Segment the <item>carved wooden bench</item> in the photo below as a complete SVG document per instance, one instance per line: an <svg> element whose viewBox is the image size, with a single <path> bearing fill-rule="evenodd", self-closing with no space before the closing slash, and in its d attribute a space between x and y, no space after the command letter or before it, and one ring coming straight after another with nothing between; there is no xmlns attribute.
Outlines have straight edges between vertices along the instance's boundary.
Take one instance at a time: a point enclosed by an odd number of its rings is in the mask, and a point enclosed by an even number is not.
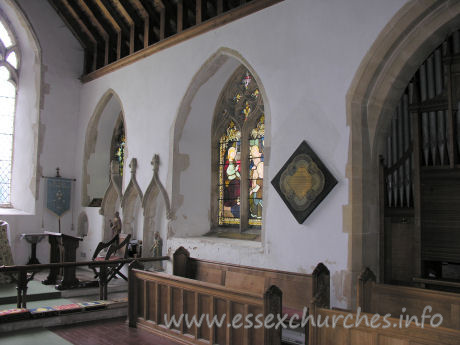
<svg viewBox="0 0 460 345"><path fill-rule="evenodd" d="M257 296L261 300L275 285L282 293L281 317L286 313L288 321L291 317L296 318L299 325L304 313L304 308L308 308L312 300L316 299L323 307L329 307L329 271L323 264L319 264L312 274L304 274L229 264L191 258L188 252L182 246L173 254L173 276L167 275L147 275L138 270L133 276L137 284L143 281L143 286L136 285L137 292L135 297L137 312L135 318L142 327L151 327L158 331L164 329L159 322L157 315L163 315L169 304L176 305L171 307L170 311L185 311L196 313L203 310L220 310L218 314L227 310L233 310L234 306L248 313L253 313L250 305L241 304L240 300L243 296L252 297ZM225 303L216 296L223 292L240 296L234 300L225 298ZM212 304L200 307L200 301L194 302L193 298L199 298ZM203 294L198 293L199 287L205 288L210 295L206 298ZM303 343L306 343L308 336L307 327L301 335ZM189 284L188 291L183 284L175 294L174 290L177 283ZM177 305L176 298L183 302L182 307ZM264 344L251 340L246 344ZM193 335L197 337L202 333L193 330ZM158 304L151 301L159 297ZM184 304L189 304L189 309L185 309ZM205 338L209 341L216 341L209 337ZM159 303L166 303L164 309ZM156 318L151 318L152 312ZM309 311L305 310L306 317ZM229 309L224 305L230 305ZM142 308L142 313L138 311ZM219 333L223 338L223 333Z"/></svg>
<svg viewBox="0 0 460 345"><path fill-rule="evenodd" d="M361 275L359 279L358 290L358 305L363 312L373 313L399 315L402 313L402 307L406 308L405 314L416 316L420 318L425 307L429 306L433 309L428 314L440 313L443 318L442 326L448 328L460 330L460 294L448 292L411 287L376 283L375 275L367 268Z"/></svg>
<svg viewBox="0 0 460 345"><path fill-rule="evenodd" d="M340 344L367 345L371 344L380 345L457 345L460 338L460 331L441 327L434 328L429 325L429 322L425 322L424 328L418 327L413 322L406 327L404 319L400 328L400 320L399 316L393 317L387 317L385 322L382 314L379 319L374 319L374 327L372 327L372 319L377 314L372 314L360 313L359 318L357 314L345 311L334 310L318 307L311 307L311 315L316 322L320 320L322 327L315 327L311 322L309 328L309 345L336 345ZM325 319L328 321L329 327L324 326ZM370 326L367 326L365 319L366 317Z"/></svg>
<svg viewBox="0 0 460 345"><path fill-rule="evenodd" d="M255 323L255 316L261 315L260 319L264 322L264 316L270 314L275 315L281 313L281 292L277 287L273 286L264 291L258 292L234 290L217 284L209 283L163 273L146 271L134 268L135 261L129 271L129 299L128 308L129 326L138 327L185 344L212 344L281 345L281 330L274 327L268 329L262 328L244 328L246 318L249 317ZM206 319L222 322L220 328L216 323L209 325ZM200 324L186 324L194 318L198 322L202 320ZM169 324L173 316L177 322ZM233 323L237 327L228 327Z"/></svg>
<svg viewBox="0 0 460 345"><path fill-rule="evenodd" d="M314 297L321 301L321 305L328 308L330 304L330 278L329 271L324 264L319 263L312 274L305 274L230 264L192 258L184 248L181 247L174 253L173 270L174 275L180 276L225 286L231 289L259 292L264 290L272 285L277 286L283 293L283 312L291 316L295 314L302 317L304 307L308 307Z"/></svg>
<svg viewBox="0 0 460 345"><path fill-rule="evenodd" d="M424 319L423 328L421 324L423 309L427 304L433 306L433 310L427 313L432 316L436 313L441 313L445 320L451 318L448 324L452 325L453 318L458 319L459 313L453 313L452 304L452 294L409 287L380 284L376 284L374 274L367 268L360 276L358 284L358 307L361 307L360 313L340 310L333 310L319 306L314 299L310 307L311 316L314 321L309 324L309 345L331 345L342 344L365 345L369 344L382 345L410 345L414 344L435 345L455 345L459 343L460 331L452 328L447 328L445 323L440 324L440 317ZM408 308L402 313L402 307ZM417 324L414 317L417 317ZM433 325L429 322L433 320Z"/></svg>

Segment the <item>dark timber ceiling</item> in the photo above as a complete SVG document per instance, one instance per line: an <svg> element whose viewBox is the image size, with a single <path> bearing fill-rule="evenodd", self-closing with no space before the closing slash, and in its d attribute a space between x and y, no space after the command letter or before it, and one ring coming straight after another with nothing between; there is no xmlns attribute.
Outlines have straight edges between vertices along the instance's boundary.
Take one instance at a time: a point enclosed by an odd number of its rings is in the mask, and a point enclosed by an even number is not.
<svg viewBox="0 0 460 345"><path fill-rule="evenodd" d="M253 0L48 0L83 46L85 53L85 60L84 73L87 74L179 33L227 12L250 3L269 1Z"/></svg>

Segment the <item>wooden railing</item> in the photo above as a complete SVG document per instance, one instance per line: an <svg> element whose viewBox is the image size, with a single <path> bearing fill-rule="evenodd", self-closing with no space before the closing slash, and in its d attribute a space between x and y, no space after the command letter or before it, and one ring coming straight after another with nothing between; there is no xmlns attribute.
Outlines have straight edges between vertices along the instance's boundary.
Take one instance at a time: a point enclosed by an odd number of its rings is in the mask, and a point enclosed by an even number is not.
<svg viewBox="0 0 460 345"><path fill-rule="evenodd" d="M140 258L134 258L114 260L95 261L69 262L44 264L22 265L4 266L0 266L0 273L6 273L11 275L16 282L17 286L17 308L26 308L28 283L34 276L38 272L44 270L48 270L52 268L63 268L84 266L95 267L100 267L98 278L100 293L100 300L107 300L107 278L109 266L114 266L123 263L130 263L135 260L139 262L148 262L169 260L169 256L160 256L162 257ZM13 277L16 272L17 277Z"/></svg>

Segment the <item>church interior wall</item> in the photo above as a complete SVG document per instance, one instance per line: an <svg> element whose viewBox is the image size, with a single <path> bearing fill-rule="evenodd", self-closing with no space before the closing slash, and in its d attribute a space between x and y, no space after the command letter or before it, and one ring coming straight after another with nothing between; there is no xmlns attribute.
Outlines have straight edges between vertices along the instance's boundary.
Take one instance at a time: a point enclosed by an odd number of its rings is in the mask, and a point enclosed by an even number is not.
<svg viewBox="0 0 460 345"><path fill-rule="evenodd" d="M13 186L12 196L16 194L20 199L27 200L27 204L13 200L13 209L0 209L1 218L9 223L11 243L15 264L25 264L30 254L30 245L20 238L20 234L47 231L58 231L58 222L57 217L44 209L44 180L41 176L56 176L56 166L60 168L61 176L75 178L75 148L77 141L77 133L75 129L78 123L81 84L78 78L82 72L83 50L78 42L47 2L24 0L13 1L7 0L0 3L0 8L14 19L18 8L27 14L24 18L20 16L12 24L21 41L21 48L26 48L28 43L33 46L32 40L36 39L37 53L34 57L29 56L21 62L18 102L28 105L24 111L30 116L35 113L37 118L27 120L33 134L28 133L30 142L22 148L15 145L14 169L13 174L20 181L19 185ZM61 217L61 227L76 235L76 217L79 215L69 211ZM37 256L40 262L49 262L49 245L42 240L37 249ZM37 169L36 189L31 179L33 169ZM32 153L38 157L38 167L33 165ZM21 162L24 157L29 157L27 163Z"/></svg>
<svg viewBox="0 0 460 345"><path fill-rule="evenodd" d="M88 234L80 246L77 259L89 258L101 237L104 222L98 208L84 207L81 192L85 137L91 117L104 94L111 89L118 95L124 112L129 150L125 163L136 157L138 167L136 176L141 190L145 192L152 178L151 161L154 154L160 155L159 179L163 182L170 197L173 193L175 169L184 169L180 176L181 203L176 197L172 199L172 220L167 219L164 206L153 213L164 245L163 252L169 254L182 245L195 257L239 264L310 273L320 261L332 271L331 302L335 307L350 307L350 234L344 229L343 208L348 204L349 186L346 174L349 140L346 112L346 95L358 66L380 32L405 1L354 0L346 3L338 0L321 2L288 0L181 43L85 84L80 84L77 78L81 74L83 55L78 43L47 4L44 11L34 12L34 0L18 1L29 14L43 49L48 50L42 61L46 68L43 78L50 88L44 94L42 114L44 143L40 161L45 176L53 175L55 166L60 166L62 175L76 178L73 217L69 214L63 223L64 232L75 234L78 215L84 210L88 217ZM269 120L269 150L265 169L263 237L261 242L218 239L200 236L210 229L210 180L211 124L217 98L233 67L241 63L255 71L264 90L264 102ZM298 224L270 182L302 141L306 140L337 179L338 184L303 224ZM178 118L183 98L196 81L197 74L210 58L222 50L236 53L208 79L199 85L184 119ZM36 215L3 217L10 223L15 236L26 229L31 232L39 232L42 212L39 205ZM175 129L181 120L185 120L177 152L185 157L183 166L174 164ZM26 261L27 247L17 238L13 247L16 263ZM46 262L47 246L39 246L39 261ZM128 184L130 177L127 166L123 178L123 192ZM145 229L139 223L137 227L146 239ZM43 204L41 195L36 205ZM73 221L74 230L69 229Z"/></svg>

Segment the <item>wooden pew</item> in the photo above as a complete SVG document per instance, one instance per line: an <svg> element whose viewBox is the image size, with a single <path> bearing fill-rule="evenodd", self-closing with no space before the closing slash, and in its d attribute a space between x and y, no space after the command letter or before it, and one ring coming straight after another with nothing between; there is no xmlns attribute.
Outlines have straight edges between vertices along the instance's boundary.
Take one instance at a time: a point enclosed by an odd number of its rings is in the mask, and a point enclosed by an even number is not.
<svg viewBox="0 0 460 345"><path fill-rule="evenodd" d="M329 327L315 327L310 321L309 342L310 345L336 345L340 344L363 345L455 345L459 343L460 335L460 331L440 327L434 328L426 324L424 328L418 327L413 323L406 328L404 318L402 323L403 327L399 328L399 318L386 318L392 326L386 328L380 327L375 328L366 326L365 321L356 326L356 322L357 314L343 311L333 310L312 306L310 312L314 320L318 320L320 316L322 325L326 317L329 322ZM360 317L367 316L371 326L371 320L374 314L368 314L362 313ZM335 327L331 327L334 317L337 322ZM380 316L380 326L386 325ZM378 325L376 320L373 325ZM346 319L348 315L352 316Z"/></svg>
<svg viewBox="0 0 460 345"><path fill-rule="evenodd" d="M200 315L207 312L220 318L223 313L230 315L230 320L237 313L244 315L261 313L266 316L267 310L276 310L272 314L288 315L288 319L296 314L300 324L305 307L308 307L313 299L323 307L329 307L329 271L323 264L319 264L311 275L229 264L191 258L187 250L181 247L173 254L173 276L162 273L145 272L133 268L129 278L130 290L130 325L135 327L136 325L190 344L202 343L231 344L272 344L266 339L273 339L277 344L279 330L272 335L272 330L250 328L241 330L226 327L209 329L207 326L200 329L193 328L189 329L182 324L169 330L161 316L165 315L169 318L171 314L177 317L182 313L188 313L192 315ZM308 336L308 327L305 328L303 342L306 343ZM277 306L277 290L282 296ZM267 295L272 297L267 300Z"/></svg>
<svg viewBox="0 0 460 345"><path fill-rule="evenodd" d="M358 295L357 302L362 311L369 313L400 315L403 307L406 308L406 314L420 316L427 305L432 307L431 314L440 313L443 317L442 327L460 330L460 294L419 288L394 285L380 284L376 283L375 275L367 268L360 276L358 286Z"/></svg>
<svg viewBox="0 0 460 345"><path fill-rule="evenodd" d="M189 252L181 246L173 255L173 274L179 276L224 286L229 288L260 293L272 286L277 286L283 293L282 315L287 314L289 319L295 316L299 321L303 318L304 308L308 308L314 298L321 307L329 308L330 302L330 272L323 263L318 264L312 274L305 274L245 266L191 258ZM308 327L304 327L303 336L297 328L293 333L288 330L283 333L283 340L293 337L300 342L300 337L303 337L302 343L307 344L308 334Z"/></svg>
<svg viewBox="0 0 460 345"><path fill-rule="evenodd" d="M274 285L278 287L283 293L283 312L290 315L298 314L302 317L303 307L308 308L314 297L321 307L329 308L330 302L330 272L324 264L319 263L312 274L305 274L230 264L198 259L194 258L190 258L188 251L181 247L173 254L173 273L174 275L225 286L231 289L240 289L259 293Z"/></svg>
<svg viewBox="0 0 460 345"><path fill-rule="evenodd" d="M242 318L238 324L243 322L249 314L258 315L279 314L281 310L281 292L275 285L261 292L244 291L230 288L216 284L204 282L182 277L169 275L161 272L149 272L137 269L133 263L129 270L129 307L128 314L130 327L139 327L185 344L214 344L269 345L273 344L281 345L281 330L273 328L269 329L262 328L226 327L236 314L240 314ZM219 321L225 313L225 317L222 327L213 326L209 328L205 320L200 328L195 325L189 328L184 320L176 325L167 326L165 315L169 321L173 315L178 321L180 316L186 314L190 317L196 316L198 321L202 315L209 315L210 321L215 315Z"/></svg>

